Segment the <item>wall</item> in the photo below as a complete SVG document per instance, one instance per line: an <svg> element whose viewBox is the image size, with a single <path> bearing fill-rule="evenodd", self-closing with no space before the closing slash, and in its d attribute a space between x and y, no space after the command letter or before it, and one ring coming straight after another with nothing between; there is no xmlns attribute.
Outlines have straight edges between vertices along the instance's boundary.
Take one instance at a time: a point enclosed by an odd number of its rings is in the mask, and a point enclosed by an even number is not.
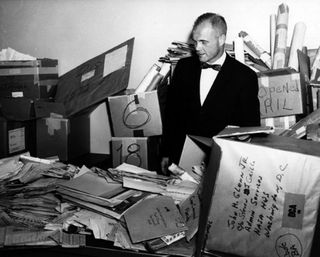
<svg viewBox="0 0 320 257"><path fill-rule="evenodd" d="M61 75L87 60L134 36L135 42L129 84L129 88L135 88L141 80L153 63L157 62L158 58L166 54L166 50L174 40L185 41L188 35L194 20L199 14L209 11L220 13L226 18L229 27L227 40L230 44L241 30L247 31L251 37L265 49L269 51L269 16L277 12L278 6L283 2L279 0L238 0L200 0L196 1L188 0L0 0L0 49L10 47L18 51L38 57L54 58L59 60L59 74ZM320 24L319 20L320 6L317 0L288 0L289 12L288 44L290 44L294 24L299 21L305 22L307 26L305 45L309 48L318 48L320 44ZM109 146L110 132L108 119L106 113L106 106L102 103L91 116L91 153L109 153Z"/></svg>

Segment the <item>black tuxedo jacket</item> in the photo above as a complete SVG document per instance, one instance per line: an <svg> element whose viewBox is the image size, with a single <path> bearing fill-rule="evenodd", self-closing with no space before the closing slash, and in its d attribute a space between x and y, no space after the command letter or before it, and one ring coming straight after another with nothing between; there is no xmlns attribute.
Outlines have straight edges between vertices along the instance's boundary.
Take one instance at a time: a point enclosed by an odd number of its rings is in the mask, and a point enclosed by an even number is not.
<svg viewBox="0 0 320 257"><path fill-rule="evenodd" d="M202 106L200 102L200 79L201 71L200 62L197 56L181 59L177 64L167 94L167 99L163 124L163 156L168 156L171 162L178 164L186 135L196 135L208 137L212 137L218 133L228 125L247 126L260 126L260 115L258 95L258 81L256 73L248 67L227 54L226 59L219 72Z"/></svg>

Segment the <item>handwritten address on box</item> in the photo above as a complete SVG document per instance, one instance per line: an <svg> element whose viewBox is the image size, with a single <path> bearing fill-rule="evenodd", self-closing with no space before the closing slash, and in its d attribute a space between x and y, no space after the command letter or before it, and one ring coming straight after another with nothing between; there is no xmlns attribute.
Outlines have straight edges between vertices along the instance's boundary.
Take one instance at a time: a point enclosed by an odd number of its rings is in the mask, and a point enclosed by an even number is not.
<svg viewBox="0 0 320 257"><path fill-rule="evenodd" d="M222 153L210 211L208 219L207 232L208 230L206 246L207 250L215 250L237 254L241 256L264 257L283 257L288 256L305 257L309 256L311 248L318 208L320 184L320 158L313 156L246 143L216 138L215 141L221 149Z"/></svg>

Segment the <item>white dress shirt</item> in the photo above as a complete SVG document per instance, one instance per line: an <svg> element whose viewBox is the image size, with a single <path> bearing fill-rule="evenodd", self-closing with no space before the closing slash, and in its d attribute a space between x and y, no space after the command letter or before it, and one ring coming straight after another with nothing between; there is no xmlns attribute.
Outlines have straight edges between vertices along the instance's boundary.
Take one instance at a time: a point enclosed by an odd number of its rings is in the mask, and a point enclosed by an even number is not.
<svg viewBox="0 0 320 257"><path fill-rule="evenodd" d="M208 69L203 69L201 70L200 85L200 100L202 106L212 85L218 73L219 72L210 68L206 68ZM222 56L215 62L209 64L217 64L222 65L224 62L226 58L226 53L224 52Z"/></svg>

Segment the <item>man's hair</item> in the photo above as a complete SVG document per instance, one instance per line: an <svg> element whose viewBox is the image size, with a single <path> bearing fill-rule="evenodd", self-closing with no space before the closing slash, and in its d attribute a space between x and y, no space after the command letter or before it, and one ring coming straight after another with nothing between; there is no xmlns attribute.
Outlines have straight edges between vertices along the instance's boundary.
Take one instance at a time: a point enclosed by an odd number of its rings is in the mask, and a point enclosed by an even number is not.
<svg viewBox="0 0 320 257"><path fill-rule="evenodd" d="M223 16L219 15L220 14L212 13L208 12L201 15L195 20L192 30L193 31L201 24L205 22L210 22L213 28L217 28L220 32L222 34L226 35L227 31L227 25L225 20Z"/></svg>

